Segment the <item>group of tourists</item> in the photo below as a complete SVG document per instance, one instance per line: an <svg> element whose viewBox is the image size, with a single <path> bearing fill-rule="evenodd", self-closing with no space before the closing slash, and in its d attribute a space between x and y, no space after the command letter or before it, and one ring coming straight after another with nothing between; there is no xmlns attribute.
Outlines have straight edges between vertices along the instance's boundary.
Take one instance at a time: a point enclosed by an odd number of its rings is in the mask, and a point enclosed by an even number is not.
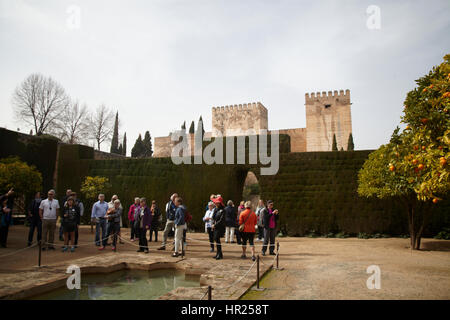
<svg viewBox="0 0 450 320"><path fill-rule="evenodd" d="M275 240L277 223L279 216L278 210L273 207L273 201L268 200L266 204L263 200L259 200L256 212L252 211L252 205L251 201L241 201L237 211L232 200L228 200L225 207L222 195L216 195L212 194L203 219L205 223L205 232L209 234L210 252L214 252L214 243L216 246L216 254L213 258L218 260L223 259L221 237L225 236L225 243L236 243L242 246L242 253L241 258L246 259L247 241L251 249L252 261L256 260L255 253L254 239L257 228L258 230L258 240L264 241L262 248L262 255L265 255L269 244L269 255L275 255ZM233 240L236 235L236 241Z"/></svg>
<svg viewBox="0 0 450 320"><path fill-rule="evenodd" d="M241 258L246 258L248 241L251 251L251 259L255 261L255 235L257 235L256 241L263 241L261 254L265 256L268 246L270 255L275 255L275 240L278 217L278 210L274 209L272 201L259 200L256 210L252 211L252 203L241 201L237 209L231 199L225 204L222 196L212 194L204 215L205 231L209 235L210 252L217 251L213 258L219 260L223 258L221 238L225 236L225 243L236 243L242 246L242 253ZM42 250L55 250L55 235L57 222L59 217L61 224L59 231L61 241L64 241L62 252L74 252L78 245L78 233L84 211L84 205L77 197L76 193L69 188L60 203L55 197L54 189L48 191L46 200L41 198L41 193L37 192L29 207L28 212L29 231L28 236L28 246L32 245L35 232L37 230L37 240L42 242ZM99 250L104 250L108 244L108 240L112 238L112 250L116 251L117 243L123 243L120 231L122 226L123 207L117 195L113 195L110 202L105 202L105 194L98 194L98 201L93 204L91 212L91 221L95 226L95 244ZM139 241L137 252L149 253L148 241L158 241L158 233L163 217L160 209L154 199L149 205L144 197L135 197L134 202L128 209L128 220L130 228L130 242ZM166 250L167 243L169 236L173 233L173 257L184 256L187 244L186 237L187 227L192 218L178 193L174 193L170 198L165 207L165 215L166 221L161 245L157 250ZM0 238L0 245L5 248L9 225L12 223L13 188L7 194L0 196L1 211Z"/></svg>

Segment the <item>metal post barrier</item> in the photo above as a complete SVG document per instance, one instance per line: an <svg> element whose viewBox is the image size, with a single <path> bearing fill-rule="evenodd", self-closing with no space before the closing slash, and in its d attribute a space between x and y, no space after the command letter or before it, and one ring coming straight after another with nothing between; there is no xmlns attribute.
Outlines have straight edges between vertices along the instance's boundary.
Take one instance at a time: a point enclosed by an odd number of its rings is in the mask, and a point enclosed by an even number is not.
<svg viewBox="0 0 450 320"><path fill-rule="evenodd" d="M272 269L278 270L282 270L285 268L280 268L279 265L279 251L280 245L279 241L277 241L277 245L276 260L276 267Z"/></svg>
<svg viewBox="0 0 450 320"><path fill-rule="evenodd" d="M257 289L260 289L259 282L259 272L260 262L260 258L258 254L257 256Z"/></svg>
<svg viewBox="0 0 450 320"><path fill-rule="evenodd" d="M277 248L276 263L276 267L278 270L279 266L279 253L278 255L279 251L279 241L277 241Z"/></svg>
<svg viewBox="0 0 450 320"><path fill-rule="evenodd" d="M41 267L41 258L42 244L42 240L39 240L39 247L38 262L38 267Z"/></svg>
<svg viewBox="0 0 450 320"><path fill-rule="evenodd" d="M208 287L208 300L212 300L212 287L210 284Z"/></svg>

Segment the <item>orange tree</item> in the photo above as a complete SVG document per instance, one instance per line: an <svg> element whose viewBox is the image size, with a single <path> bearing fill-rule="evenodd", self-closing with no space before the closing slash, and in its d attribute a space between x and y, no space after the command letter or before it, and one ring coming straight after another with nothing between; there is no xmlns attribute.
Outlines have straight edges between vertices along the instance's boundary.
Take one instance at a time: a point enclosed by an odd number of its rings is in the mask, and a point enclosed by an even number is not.
<svg viewBox="0 0 450 320"><path fill-rule="evenodd" d="M434 206L447 196L450 190L450 173L448 164L450 157L450 55L445 55L443 63L435 67L425 76L417 80L417 87L408 93L404 105L404 114L400 121L406 124L406 128L401 133L399 127L395 130L389 143L382 146L370 155L359 173L358 193L362 196L384 198L395 197L403 202L407 211L411 244L411 249L420 249L420 243L424 228L429 220Z"/></svg>

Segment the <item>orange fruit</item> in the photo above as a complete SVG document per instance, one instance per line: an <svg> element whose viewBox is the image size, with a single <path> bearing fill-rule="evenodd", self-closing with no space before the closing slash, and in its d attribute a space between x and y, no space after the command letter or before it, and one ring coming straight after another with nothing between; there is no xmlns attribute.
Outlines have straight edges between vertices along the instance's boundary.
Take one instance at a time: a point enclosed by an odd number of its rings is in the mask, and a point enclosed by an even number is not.
<svg viewBox="0 0 450 320"><path fill-rule="evenodd" d="M391 172L395 171L395 166L394 165L390 165L389 168L389 169Z"/></svg>
<svg viewBox="0 0 450 320"><path fill-rule="evenodd" d="M428 120L427 118L422 118L420 121L423 123L421 124L425 124L429 121Z"/></svg>
<svg viewBox="0 0 450 320"><path fill-rule="evenodd" d="M411 162L415 165L417 165L418 161L419 160L415 159Z"/></svg>
<svg viewBox="0 0 450 320"><path fill-rule="evenodd" d="M435 198L432 200L434 204L438 203L439 200L436 198Z"/></svg>
<svg viewBox="0 0 450 320"><path fill-rule="evenodd" d="M446 159L444 158L446 157L441 157L440 160L440 164L443 166L445 166L447 163Z"/></svg>
<svg viewBox="0 0 450 320"><path fill-rule="evenodd" d="M418 170L423 170L424 169L424 165L423 164L419 164L418 166Z"/></svg>

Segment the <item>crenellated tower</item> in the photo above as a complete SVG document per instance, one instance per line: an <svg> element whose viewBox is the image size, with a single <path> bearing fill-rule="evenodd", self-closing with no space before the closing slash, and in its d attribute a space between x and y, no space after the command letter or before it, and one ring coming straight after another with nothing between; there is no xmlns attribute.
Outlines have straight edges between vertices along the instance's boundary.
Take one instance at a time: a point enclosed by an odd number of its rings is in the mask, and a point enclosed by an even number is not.
<svg viewBox="0 0 450 320"><path fill-rule="evenodd" d="M255 102L251 103L248 103L236 105L230 105L212 108L212 137L221 136L234 136L246 134L251 128L257 134L264 129L268 129L268 113L266 108L259 102Z"/></svg>
<svg viewBox="0 0 450 320"><path fill-rule="evenodd" d="M334 133L336 136L338 150L342 149L347 150L347 143L349 135L352 131L351 112L350 90L345 90L338 91L318 92L317 93L305 94L306 124L306 151L331 151Z"/></svg>

